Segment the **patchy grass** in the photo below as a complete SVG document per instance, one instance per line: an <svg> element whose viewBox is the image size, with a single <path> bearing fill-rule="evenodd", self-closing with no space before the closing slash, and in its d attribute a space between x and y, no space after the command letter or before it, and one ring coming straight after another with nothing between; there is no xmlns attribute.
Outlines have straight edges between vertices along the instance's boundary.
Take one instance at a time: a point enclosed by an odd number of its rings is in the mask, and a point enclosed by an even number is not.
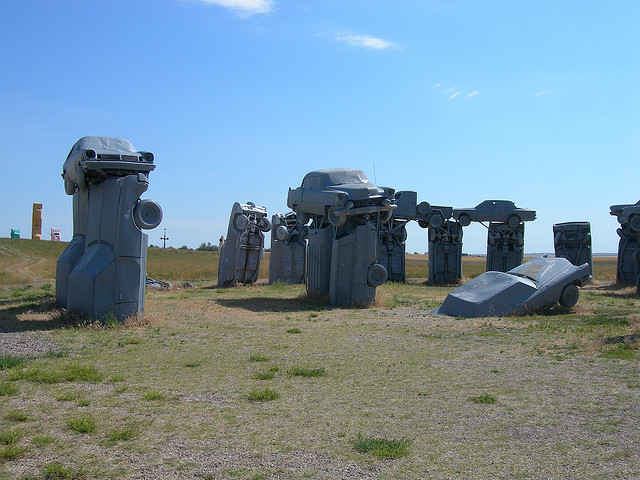
<svg viewBox="0 0 640 480"><path fill-rule="evenodd" d="M109 430L106 434L106 438L110 444L114 444L119 442L131 440L139 436L139 429L135 426L127 426L127 427L116 429Z"/></svg>
<svg viewBox="0 0 640 480"><path fill-rule="evenodd" d="M71 467L66 467L57 462L52 462L44 465L42 472L42 478L45 480L85 480L87 477L82 469L77 470Z"/></svg>
<svg viewBox="0 0 640 480"><path fill-rule="evenodd" d="M399 458L409 454L409 446L411 445L411 441L407 439L389 439L373 437L365 437L359 434L357 438L353 443L355 450L362 453L368 453L382 459Z"/></svg>
<svg viewBox="0 0 640 480"><path fill-rule="evenodd" d="M73 417L68 420L68 427L72 430L79 433L92 433L97 427L97 422L92 415L87 413L82 415Z"/></svg>
<svg viewBox="0 0 640 480"><path fill-rule="evenodd" d="M14 409L10 409L12 410L9 410L5 418L12 421L17 422L25 422L29 420L30 420L30 418L28 414L22 410Z"/></svg>
<svg viewBox="0 0 640 480"><path fill-rule="evenodd" d="M268 388L262 389L254 389L247 395L247 399L252 402L266 402L275 400L280 398L280 393L275 390Z"/></svg>
<svg viewBox="0 0 640 480"><path fill-rule="evenodd" d="M146 401L157 401L164 400L167 398L166 394L162 393L163 392L151 391L153 392L148 392L144 394L142 398Z"/></svg>
<svg viewBox="0 0 640 480"><path fill-rule="evenodd" d="M309 378L322 376L325 374L325 370L323 367L317 368L295 367L287 370L287 376L297 376Z"/></svg>
<svg viewBox="0 0 640 480"><path fill-rule="evenodd" d="M488 394L483 394L485 395L475 396L470 398L470 399L473 403L482 404L493 404L497 403L497 399L495 396Z"/></svg>
<svg viewBox="0 0 640 480"><path fill-rule="evenodd" d="M271 359L269 357L261 354L253 353L249 355L249 361L252 362L267 362Z"/></svg>
<svg viewBox="0 0 640 480"><path fill-rule="evenodd" d="M12 395L18 392L18 387L8 382L0 381L0 397Z"/></svg>
<svg viewBox="0 0 640 480"><path fill-rule="evenodd" d="M0 370L6 370L12 368L20 367L27 363L28 359L29 358L10 355L0 355Z"/></svg>
<svg viewBox="0 0 640 480"><path fill-rule="evenodd" d="M12 369L9 374L9 379L14 381L17 380L26 380L37 383L52 384L63 382L80 382L97 383L103 380L103 375L93 366L74 364L66 364L68 365L42 366L36 366L30 365L22 369Z"/></svg>

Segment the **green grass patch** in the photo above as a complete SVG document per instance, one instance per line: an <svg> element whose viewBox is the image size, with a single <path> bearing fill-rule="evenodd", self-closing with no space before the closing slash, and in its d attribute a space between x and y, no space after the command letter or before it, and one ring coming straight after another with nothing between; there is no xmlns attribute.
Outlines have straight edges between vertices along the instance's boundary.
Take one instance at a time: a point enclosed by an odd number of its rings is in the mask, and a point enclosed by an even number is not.
<svg viewBox="0 0 640 480"><path fill-rule="evenodd" d="M6 417L9 421L10 420L17 422L24 422L29 420L30 418L24 411L16 409L12 409L7 413Z"/></svg>
<svg viewBox="0 0 640 480"><path fill-rule="evenodd" d="M319 368L294 367L286 372L288 376L297 376L309 378L314 377L319 377L325 375L325 369L321 367Z"/></svg>
<svg viewBox="0 0 640 480"><path fill-rule="evenodd" d="M636 358L634 347L630 344L622 343L618 344L616 348L606 351L599 356L603 358L617 359L628 360Z"/></svg>
<svg viewBox="0 0 640 480"><path fill-rule="evenodd" d="M110 444L114 444L121 441L125 441L130 440L137 437L139 433L138 429L134 426L129 426L124 428L118 429L114 429L107 432L106 437Z"/></svg>
<svg viewBox="0 0 640 480"><path fill-rule="evenodd" d="M480 404L494 404L497 402L497 398L495 396L488 394L487 394L479 396L471 397L470 400L475 403Z"/></svg>
<svg viewBox="0 0 640 480"><path fill-rule="evenodd" d="M56 461L48 464L43 467L42 475L44 480L85 480L87 477L82 470L76 470L70 467L66 467Z"/></svg>
<svg viewBox="0 0 640 480"><path fill-rule="evenodd" d="M64 382L80 382L97 383L103 380L102 375L95 367L75 364L66 364L68 365L47 366L28 366L22 369L11 369L8 378L11 380L25 380L37 383L52 384Z"/></svg>
<svg viewBox="0 0 640 480"><path fill-rule="evenodd" d="M253 377L259 380L269 380L274 378L275 376L275 372L271 370L266 371L258 372Z"/></svg>
<svg viewBox="0 0 640 480"><path fill-rule="evenodd" d="M26 364L29 359L25 357L16 356L10 355L0 355L0 370L7 370L11 368L20 367Z"/></svg>
<svg viewBox="0 0 640 480"><path fill-rule="evenodd" d="M286 333L295 334L301 333L302 332L300 328L294 327L286 330Z"/></svg>
<svg viewBox="0 0 640 480"><path fill-rule="evenodd" d="M4 382L0 381L0 397L5 396L7 396L15 394L18 390L17 386L14 385L8 382Z"/></svg>
<svg viewBox="0 0 640 480"><path fill-rule="evenodd" d="M369 453L381 459L396 458L408 455L411 441L407 439L387 439L383 438L363 437L360 433L357 438L353 443L354 448L361 453Z"/></svg>
<svg viewBox="0 0 640 480"><path fill-rule="evenodd" d="M160 392L148 392L144 394L142 398L147 401L153 401L164 400L166 399L166 395L164 393Z"/></svg>
<svg viewBox="0 0 640 480"><path fill-rule="evenodd" d="M0 448L0 460L6 461L13 460L21 456L26 452L26 448L21 447L14 445L7 445Z"/></svg>
<svg viewBox="0 0 640 480"><path fill-rule="evenodd" d="M44 447L51 444L55 442L57 440L53 437L49 436L36 436L31 439L31 443L36 446L40 447Z"/></svg>
<svg viewBox="0 0 640 480"><path fill-rule="evenodd" d="M68 420L68 424L69 428L74 431L80 433L90 433L94 431L97 427L97 422L93 416L89 414L85 414L83 415L74 417Z"/></svg>
<svg viewBox="0 0 640 480"><path fill-rule="evenodd" d="M0 445L12 445L16 443L21 439L23 435L20 431L13 429L15 430L10 430L0 431Z"/></svg>
<svg viewBox="0 0 640 480"><path fill-rule="evenodd" d="M262 389L254 389L248 394L247 399L252 402L265 402L275 400L280 398L280 393L275 390L268 388Z"/></svg>

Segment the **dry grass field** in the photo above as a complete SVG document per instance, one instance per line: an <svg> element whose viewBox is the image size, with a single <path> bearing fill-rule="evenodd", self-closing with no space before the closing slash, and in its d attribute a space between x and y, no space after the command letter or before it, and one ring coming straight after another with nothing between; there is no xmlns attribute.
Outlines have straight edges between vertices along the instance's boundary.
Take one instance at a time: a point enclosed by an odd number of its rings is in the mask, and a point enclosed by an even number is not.
<svg viewBox="0 0 640 480"><path fill-rule="evenodd" d="M555 308L535 316L467 319L430 315L453 287L425 286L427 263L424 255L408 256L408 284L387 284L378 289L376 305L368 309L338 309L304 296L304 286L259 285L226 289L216 289L217 255L209 252L149 250L148 275L177 284L190 280L197 288L147 291L145 318L120 327L73 323L53 303L55 261L64 244L0 239L0 479L9 479L477 479L640 479L640 381L637 337L640 332L640 299L632 288L614 287L615 258L595 258L596 282L582 290L579 303L571 312ZM464 257L465 277L470 278L484 271L484 258Z"/></svg>

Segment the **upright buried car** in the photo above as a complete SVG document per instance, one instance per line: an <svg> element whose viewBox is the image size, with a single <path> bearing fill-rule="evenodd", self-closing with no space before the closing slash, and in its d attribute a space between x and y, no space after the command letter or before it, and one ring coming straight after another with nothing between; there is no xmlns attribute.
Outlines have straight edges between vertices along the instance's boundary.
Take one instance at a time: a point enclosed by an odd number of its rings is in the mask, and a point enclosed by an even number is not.
<svg viewBox="0 0 640 480"><path fill-rule="evenodd" d="M567 308L574 306L579 298L578 286L583 286L591 280L590 265L586 263L580 266L574 266L567 259L538 257L507 272L489 271L469 281L449 294L441 306L434 313L453 316L476 317L507 315L521 315L551 307L557 302Z"/></svg>
<svg viewBox="0 0 640 480"><path fill-rule="evenodd" d="M636 232L640 232L640 201L635 204L612 205L610 208L610 214L616 216L620 224L623 225L628 224L631 229Z"/></svg>
<svg viewBox="0 0 640 480"><path fill-rule="evenodd" d="M473 208L457 209L453 209L453 217L459 221L462 226L468 226L472 221L483 222L481 221L504 222L510 227L514 228L524 221L532 221L536 219L536 211L524 208L517 208L513 201L501 200L485 200Z"/></svg>
<svg viewBox="0 0 640 480"><path fill-rule="evenodd" d="M325 218L331 225L338 227L344 225L348 216L361 215L375 215L380 214L380 221L384 223L390 219L395 206L393 202L395 190L391 188L381 187L371 184L362 170L341 168L320 170L310 172L304 177L300 187L289 190L287 201L288 207L295 211L301 224L306 224L311 219L315 221L318 226L323 223Z"/></svg>

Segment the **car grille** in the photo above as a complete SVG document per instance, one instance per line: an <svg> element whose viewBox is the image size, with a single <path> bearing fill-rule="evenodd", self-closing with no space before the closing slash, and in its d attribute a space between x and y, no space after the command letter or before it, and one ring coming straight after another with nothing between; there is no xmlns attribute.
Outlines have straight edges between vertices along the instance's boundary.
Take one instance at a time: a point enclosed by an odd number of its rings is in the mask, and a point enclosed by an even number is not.
<svg viewBox="0 0 640 480"><path fill-rule="evenodd" d="M368 199L366 200L357 200L353 201L354 205L354 208L360 208L374 206L378 205L379 203L377 200L373 199Z"/></svg>

